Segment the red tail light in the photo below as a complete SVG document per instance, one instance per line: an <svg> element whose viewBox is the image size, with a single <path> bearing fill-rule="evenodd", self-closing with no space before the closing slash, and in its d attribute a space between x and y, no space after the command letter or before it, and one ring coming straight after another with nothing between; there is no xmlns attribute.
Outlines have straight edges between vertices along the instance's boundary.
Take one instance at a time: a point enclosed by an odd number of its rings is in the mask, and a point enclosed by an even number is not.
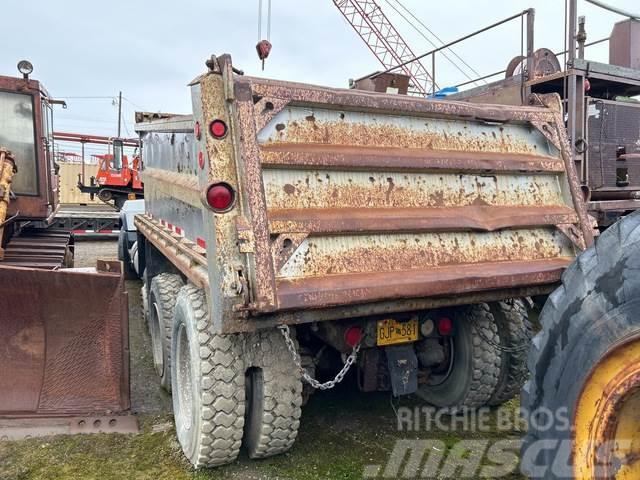
<svg viewBox="0 0 640 480"><path fill-rule="evenodd" d="M217 139L223 139L227 134L228 128L225 122L221 120L217 119L210 123L209 129L212 136Z"/></svg>
<svg viewBox="0 0 640 480"><path fill-rule="evenodd" d="M344 335L345 343L350 347L354 347L361 341L362 337L362 329L357 326L352 326L346 330Z"/></svg>
<svg viewBox="0 0 640 480"><path fill-rule="evenodd" d="M228 211L233 205L235 198L235 193L232 187L226 183L222 182L213 184L209 187L206 193L206 201L210 208L218 213Z"/></svg>
<svg viewBox="0 0 640 480"><path fill-rule="evenodd" d="M452 334L453 330L453 323L451 319L447 317L443 317L438 320L437 326L438 328L438 333L443 336L448 336Z"/></svg>

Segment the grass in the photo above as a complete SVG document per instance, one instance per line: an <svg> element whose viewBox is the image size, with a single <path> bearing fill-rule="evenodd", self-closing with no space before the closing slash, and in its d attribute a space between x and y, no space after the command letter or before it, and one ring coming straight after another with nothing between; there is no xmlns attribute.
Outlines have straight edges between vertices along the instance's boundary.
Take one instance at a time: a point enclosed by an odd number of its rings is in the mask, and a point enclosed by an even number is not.
<svg viewBox="0 0 640 480"><path fill-rule="evenodd" d="M348 480L362 478L366 465L386 465L397 439L425 439L442 441L446 447L445 456L461 440L519 438L518 430L499 431L495 411L486 419L490 430L484 433L444 429L421 429L416 432L399 431L395 414L388 394L363 394L342 389L338 391L322 393L313 398L304 411L300 433L293 449L286 454L260 461L250 461L243 453L234 464L216 469L194 471L182 456L173 428L154 433L153 426L171 423L171 415L146 415L140 417L142 433L138 435L109 435L69 436L0 443L0 479L15 480L128 479L153 480L280 479L293 479L306 480L325 479ZM417 400L403 399L402 406L412 407L421 405ZM515 416L518 404L514 402L504 408ZM515 473L500 478L512 480L523 478Z"/></svg>

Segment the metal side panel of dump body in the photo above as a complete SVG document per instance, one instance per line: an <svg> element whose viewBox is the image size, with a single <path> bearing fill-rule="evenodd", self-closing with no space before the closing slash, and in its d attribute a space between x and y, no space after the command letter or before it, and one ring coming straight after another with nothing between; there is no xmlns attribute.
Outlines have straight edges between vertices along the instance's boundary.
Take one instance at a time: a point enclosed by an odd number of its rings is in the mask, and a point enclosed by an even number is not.
<svg viewBox="0 0 640 480"><path fill-rule="evenodd" d="M428 100L412 97L327 88L233 75L228 57L221 57L212 71L192 83L194 112L187 170L160 174L145 152L147 198L152 208L145 221L158 221L153 210L154 192L161 188L166 196L179 189L182 199L164 221L179 217L187 248L194 245L202 247L201 258L190 262L207 266L214 322L227 332L264 324L339 318L547 292L579 251L592 242L591 226L584 208L576 173L567 153L567 141L556 97L545 97L550 107L511 107ZM217 214L205 209L200 199L207 186L222 180L236 189L237 202L229 212ZM222 119L230 130L218 139L208 130L212 120ZM179 135L165 134L165 142L178 142ZM180 256L186 248L172 250Z"/></svg>

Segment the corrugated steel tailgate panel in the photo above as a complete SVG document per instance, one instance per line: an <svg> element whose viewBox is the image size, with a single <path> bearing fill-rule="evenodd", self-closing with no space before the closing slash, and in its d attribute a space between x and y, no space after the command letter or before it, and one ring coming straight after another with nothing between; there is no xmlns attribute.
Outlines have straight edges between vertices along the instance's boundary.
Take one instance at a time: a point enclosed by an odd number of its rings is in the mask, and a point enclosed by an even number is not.
<svg viewBox="0 0 640 480"><path fill-rule="evenodd" d="M564 147L566 141L561 117L554 109L539 107L507 107L446 102L236 77L235 88L243 164L242 187L247 194L255 245L254 295L264 311L325 307L406 298L428 297L554 283L581 248L593 240L582 202L576 175Z"/></svg>

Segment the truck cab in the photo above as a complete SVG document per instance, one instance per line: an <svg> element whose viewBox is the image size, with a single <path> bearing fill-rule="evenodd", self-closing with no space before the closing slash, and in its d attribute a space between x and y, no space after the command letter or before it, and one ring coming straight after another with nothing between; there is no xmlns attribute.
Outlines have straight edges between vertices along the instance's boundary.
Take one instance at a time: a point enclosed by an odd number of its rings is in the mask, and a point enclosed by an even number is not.
<svg viewBox="0 0 640 480"><path fill-rule="evenodd" d="M28 62L23 61L23 78L0 76L0 145L12 151L18 172L12 183L12 198L9 209L8 218L46 223L52 219L58 205L58 182L53 156L52 122L53 118L52 104L61 102L53 101L42 84L29 78L30 71Z"/></svg>

